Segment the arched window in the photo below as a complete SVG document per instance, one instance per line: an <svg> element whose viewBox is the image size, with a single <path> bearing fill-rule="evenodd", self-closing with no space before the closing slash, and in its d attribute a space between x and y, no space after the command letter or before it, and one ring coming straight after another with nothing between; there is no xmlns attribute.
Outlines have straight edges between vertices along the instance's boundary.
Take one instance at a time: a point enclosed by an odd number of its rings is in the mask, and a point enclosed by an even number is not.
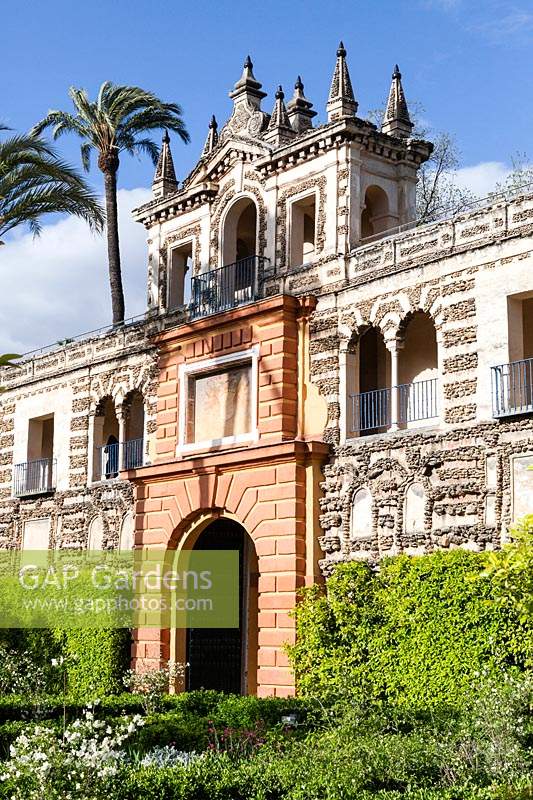
<svg viewBox="0 0 533 800"><path fill-rule="evenodd" d="M190 282L186 275L192 271L193 244L190 242L176 247L171 250L169 258L168 277L168 309L173 310L181 307L189 302L190 298Z"/></svg>
<svg viewBox="0 0 533 800"><path fill-rule="evenodd" d="M108 396L101 400L96 410L94 422L94 451L93 480L104 480L116 477L120 468L119 461L119 424L113 399Z"/></svg>
<svg viewBox="0 0 533 800"><path fill-rule="evenodd" d="M315 257L316 241L316 194L315 193L295 201L290 205L290 260L291 266L298 266L311 261Z"/></svg>
<svg viewBox="0 0 533 800"><path fill-rule="evenodd" d="M387 194L381 187L375 186L369 186L366 191L361 217L361 238L366 238L387 230L391 225L389 213L389 202Z"/></svg>
<svg viewBox="0 0 533 800"><path fill-rule="evenodd" d="M351 528L351 539L368 538L372 530L372 497L370 491L366 488L360 488L355 492L352 503Z"/></svg>
<svg viewBox="0 0 533 800"><path fill-rule="evenodd" d="M435 325L430 315L422 311L418 311L411 316L404 329L404 345L399 358L399 399L400 421L403 425L416 424L436 417L438 413L437 402L438 355Z"/></svg>
<svg viewBox="0 0 533 800"><path fill-rule="evenodd" d="M257 252L257 210L254 201L247 197L242 197L233 204L225 217L223 229L223 266L255 256Z"/></svg>
<svg viewBox="0 0 533 800"><path fill-rule="evenodd" d="M422 483L412 483L406 491L404 509L404 531L407 533L412 533L423 532L425 525L425 492Z"/></svg>
<svg viewBox="0 0 533 800"><path fill-rule="evenodd" d="M348 410L351 432L363 435L372 434L385 430L390 422L390 401L391 369L390 354L385 345L382 333L379 329L371 326L360 336L356 351L350 360L353 373L351 377L351 387Z"/></svg>
<svg viewBox="0 0 533 800"><path fill-rule="evenodd" d="M143 464L144 456L144 402L142 394L138 390L134 390L126 396L123 406L125 417L125 440L122 444L123 448L122 456L123 460L122 468L126 469L135 469Z"/></svg>

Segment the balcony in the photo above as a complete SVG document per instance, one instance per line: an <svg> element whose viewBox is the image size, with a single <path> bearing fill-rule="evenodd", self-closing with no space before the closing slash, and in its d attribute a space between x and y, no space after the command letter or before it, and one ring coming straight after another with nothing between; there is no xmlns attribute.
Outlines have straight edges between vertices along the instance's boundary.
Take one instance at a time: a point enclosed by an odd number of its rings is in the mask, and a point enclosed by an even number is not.
<svg viewBox="0 0 533 800"><path fill-rule="evenodd" d="M363 435L408 427L410 424L433 419L438 417L438 378L434 378L407 384L350 395L351 409L350 431Z"/></svg>
<svg viewBox="0 0 533 800"><path fill-rule="evenodd" d="M126 470L135 469L143 465L144 438L139 438L120 443L113 443L98 447L98 463L97 480L109 480L118 477L119 471Z"/></svg>
<svg viewBox="0 0 533 800"><path fill-rule="evenodd" d="M223 267L199 274L191 278L191 302L189 307L190 317L195 319L223 312L261 299L265 258L254 255Z"/></svg>
<svg viewBox="0 0 533 800"><path fill-rule="evenodd" d="M500 418L533 412L533 358L528 358L493 367L491 369L492 395L493 417Z"/></svg>
<svg viewBox="0 0 533 800"><path fill-rule="evenodd" d="M53 492L56 487L56 459L50 458L44 458L21 463L14 465L13 490L14 497L22 497L42 494Z"/></svg>

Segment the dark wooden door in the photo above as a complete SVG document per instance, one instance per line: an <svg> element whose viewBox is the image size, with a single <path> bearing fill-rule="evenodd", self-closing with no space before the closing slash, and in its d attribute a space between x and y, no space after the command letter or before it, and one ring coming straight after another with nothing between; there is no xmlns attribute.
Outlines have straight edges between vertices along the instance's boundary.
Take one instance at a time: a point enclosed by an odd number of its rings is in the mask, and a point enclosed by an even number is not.
<svg viewBox="0 0 533 800"><path fill-rule="evenodd" d="M199 537L194 549L209 550L233 550L239 552L239 581L234 590L239 593L239 628L223 629L189 628L187 632L188 691L203 688L241 694L243 675L243 593L244 532L240 526L230 520L216 520Z"/></svg>

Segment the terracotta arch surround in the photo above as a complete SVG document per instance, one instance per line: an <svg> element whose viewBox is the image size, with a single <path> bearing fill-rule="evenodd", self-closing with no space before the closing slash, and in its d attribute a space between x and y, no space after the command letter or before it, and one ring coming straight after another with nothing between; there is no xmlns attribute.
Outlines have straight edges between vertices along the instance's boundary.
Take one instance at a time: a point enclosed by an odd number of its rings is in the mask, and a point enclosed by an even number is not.
<svg viewBox="0 0 533 800"><path fill-rule="evenodd" d="M226 323L221 314L214 329L211 320L201 320L160 335L160 378L158 391L157 452L153 465L128 473L136 485L136 546L177 549L190 547L213 520L227 519L240 524L253 544L257 573L256 610L251 611L248 662L251 666L244 691L283 696L294 694L294 681L283 646L294 641L294 623L288 612L295 606L299 588L320 578L318 563L322 554L317 541L321 471L329 450L318 432L324 424L323 400L300 390L307 378L308 317L313 303L280 296L234 311ZM179 395L187 386L179 377L181 365L198 365L220 353L226 358L232 351L239 357L249 349L258 354L256 390L257 435L242 443L202 445L198 453L188 444L180 450ZM133 654L135 664L153 664L170 657L183 657L183 635L178 631L143 629L136 632Z"/></svg>

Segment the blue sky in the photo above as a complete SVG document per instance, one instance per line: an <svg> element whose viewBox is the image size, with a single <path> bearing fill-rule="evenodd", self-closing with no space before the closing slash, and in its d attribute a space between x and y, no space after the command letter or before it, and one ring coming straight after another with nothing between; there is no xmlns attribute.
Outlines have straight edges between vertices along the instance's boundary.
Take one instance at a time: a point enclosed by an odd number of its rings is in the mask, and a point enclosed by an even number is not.
<svg viewBox="0 0 533 800"><path fill-rule="evenodd" d="M270 111L276 86L281 82L289 96L297 73L303 77L306 93L322 120L338 42L342 37L348 51L348 61L361 116L386 100L393 64L399 62L408 99L424 105L424 121L434 129L454 133L474 188L485 189L492 178L499 176L514 153L531 151L533 5L525 0L358 0L325 3L314 0L206 2L141 2L137 0L91 0L87 3L52 0L7 4L2 11L2 69L0 73L0 119L15 129L27 129L51 108L69 108L68 86L85 86L93 95L103 80L142 85L167 100L181 103L192 140L188 147L174 141L173 151L178 177L184 177L198 157L212 112L222 125L232 106L227 94L239 76L246 53L252 54L255 74L269 94L263 107ZM13 330L13 319L24 312L23 297L0 309L0 351L4 342L23 348L107 321L108 313L104 264L77 263L80 229L55 220L45 228L44 238L59 230L62 249L51 241L49 249L71 264L54 276L64 286L62 310L56 288L49 298L45 281L35 284L39 299L33 303L32 313L46 306L32 332ZM129 311L140 312L144 299L144 234L124 221L126 283L130 289ZM119 177L124 208L131 207L151 182L153 166L124 156ZM28 260L38 262L46 247L18 233L15 243L0 249L0 270L27 269ZM64 138L58 145L71 162L80 163L76 140ZM95 291L94 307L76 306L78 295L84 295L89 276ZM89 178L100 189L100 176L96 168ZM94 259L105 257L99 244L94 246ZM23 278L32 281L35 275L29 272Z"/></svg>

